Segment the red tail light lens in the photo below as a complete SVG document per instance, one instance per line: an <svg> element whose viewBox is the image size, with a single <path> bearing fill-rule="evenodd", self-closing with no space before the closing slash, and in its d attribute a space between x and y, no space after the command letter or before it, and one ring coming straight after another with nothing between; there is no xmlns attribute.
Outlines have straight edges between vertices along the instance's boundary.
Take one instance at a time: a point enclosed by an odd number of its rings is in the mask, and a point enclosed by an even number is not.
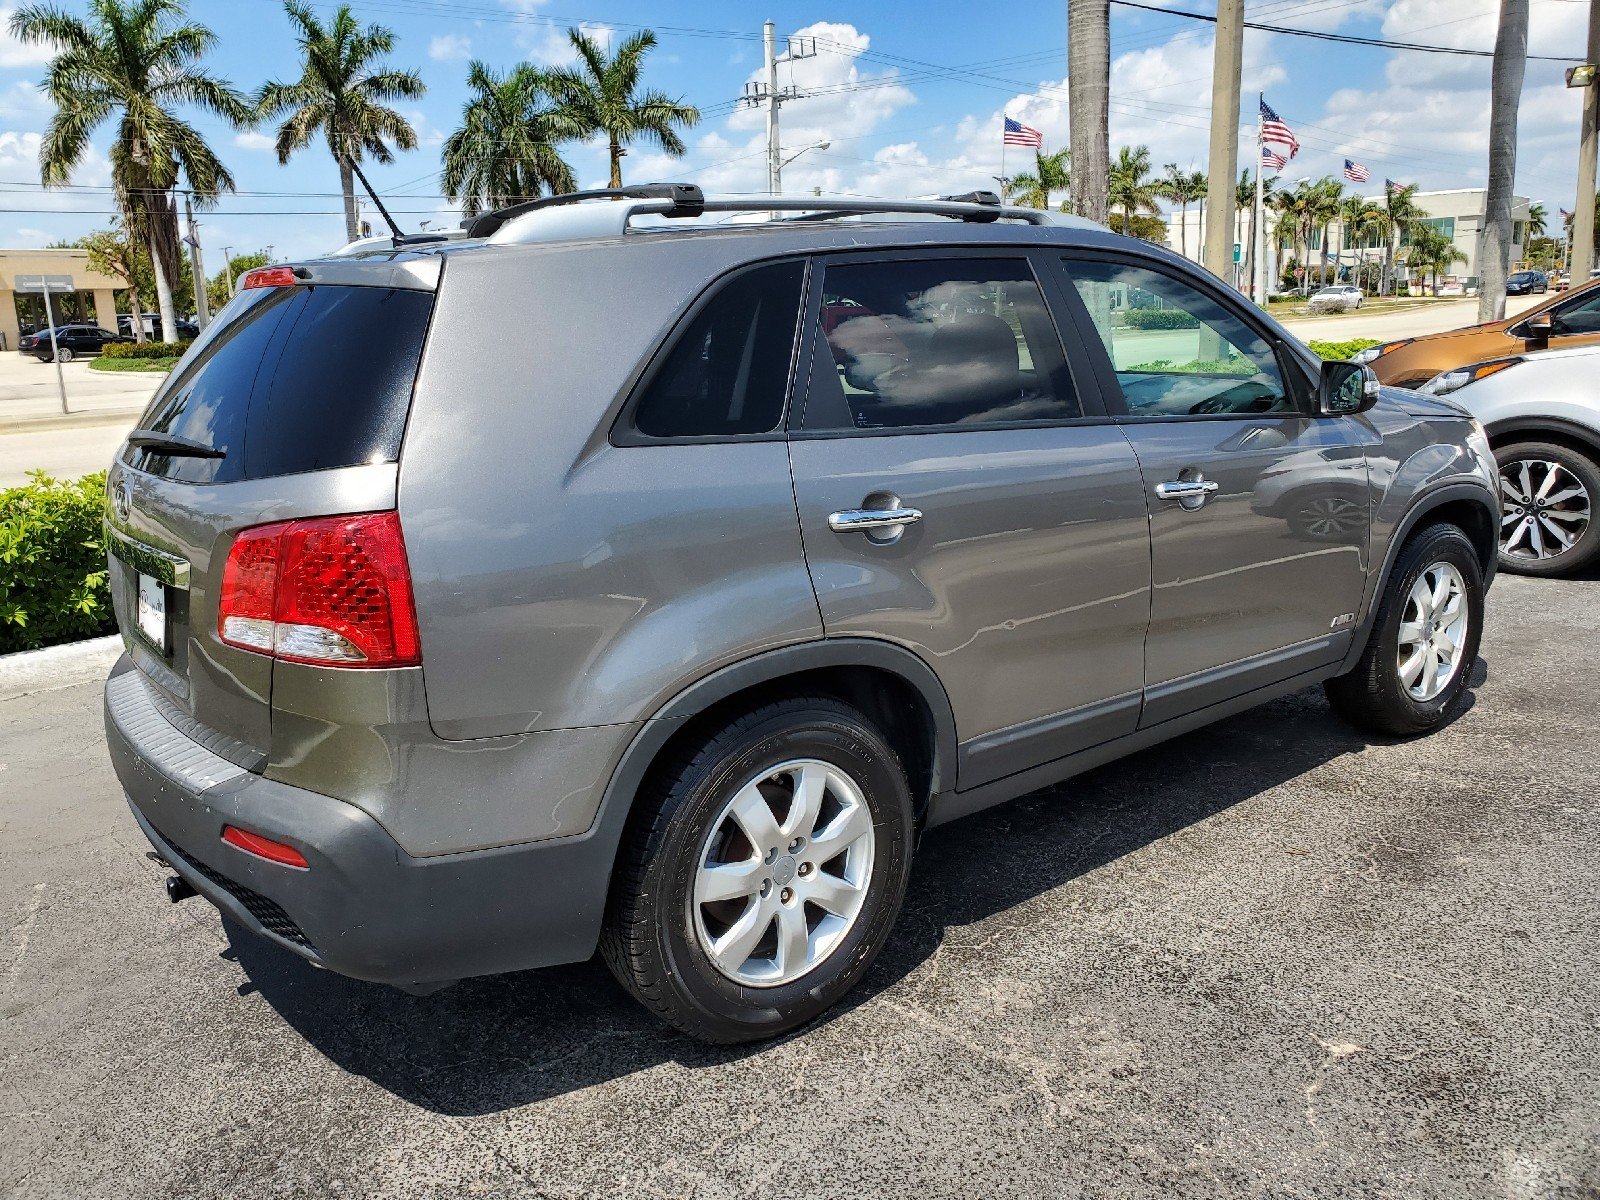
<svg viewBox="0 0 1600 1200"><path fill-rule="evenodd" d="M282 522L248 529L237 535L224 568L219 601L218 634L225 643L285 660L327 666L362 667L408 667L420 663L420 646L406 554L397 512L393 511Z"/></svg>
<svg viewBox="0 0 1600 1200"><path fill-rule="evenodd" d="M222 839L235 847L262 858L285 865L306 870L309 865L304 856L294 847L227 824L223 830Z"/></svg>
<svg viewBox="0 0 1600 1200"><path fill-rule="evenodd" d="M256 268L245 273L240 284L241 289L272 288L293 286L297 281L292 268L283 266Z"/></svg>

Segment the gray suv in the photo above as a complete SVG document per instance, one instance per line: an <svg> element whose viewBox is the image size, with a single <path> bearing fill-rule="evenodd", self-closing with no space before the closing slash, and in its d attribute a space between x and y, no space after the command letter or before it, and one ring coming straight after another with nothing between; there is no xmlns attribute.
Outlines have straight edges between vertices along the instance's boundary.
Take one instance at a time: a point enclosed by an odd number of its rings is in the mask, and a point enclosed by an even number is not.
<svg viewBox="0 0 1600 1200"><path fill-rule="evenodd" d="M1494 461L1481 429L1452 401L1380 389L1364 366L1321 363L1273 321L1178 256L1087 223L1002 207L988 194L936 202L716 200L679 185L548 200L482 216L463 234L254 272L157 395L109 473L111 588L127 648L104 689L109 750L138 824L173 874L169 896L202 895L237 923L324 968L422 993L466 977L603 957L634 996L683 1031L718 1042L771 1036L815 1018L858 982L891 932L920 832L1318 682L1344 717L1385 735L1421 734L1445 721L1469 684L1500 525Z"/></svg>

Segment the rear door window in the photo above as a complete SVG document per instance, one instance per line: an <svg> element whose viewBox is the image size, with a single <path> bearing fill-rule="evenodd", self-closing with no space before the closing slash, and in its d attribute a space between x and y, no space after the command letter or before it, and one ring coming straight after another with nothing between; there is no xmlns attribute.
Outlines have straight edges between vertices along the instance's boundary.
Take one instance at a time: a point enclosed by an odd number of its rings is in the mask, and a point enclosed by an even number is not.
<svg viewBox="0 0 1600 1200"><path fill-rule="evenodd" d="M433 301L432 293L417 290L323 285L261 290L256 296L244 292L233 315L157 398L139 426L225 451L223 459L168 456L129 447L123 460L138 471L190 482L227 482L369 463L396 461Z"/></svg>

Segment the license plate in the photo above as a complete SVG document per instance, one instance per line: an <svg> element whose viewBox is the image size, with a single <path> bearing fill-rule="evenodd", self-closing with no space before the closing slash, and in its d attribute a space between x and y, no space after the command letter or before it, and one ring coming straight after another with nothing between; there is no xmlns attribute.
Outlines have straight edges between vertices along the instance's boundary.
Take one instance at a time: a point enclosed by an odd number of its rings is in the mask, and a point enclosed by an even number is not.
<svg viewBox="0 0 1600 1200"><path fill-rule="evenodd" d="M137 623L140 631L164 656L168 651L167 636L166 591L164 585L157 579L141 574L138 578L137 609Z"/></svg>

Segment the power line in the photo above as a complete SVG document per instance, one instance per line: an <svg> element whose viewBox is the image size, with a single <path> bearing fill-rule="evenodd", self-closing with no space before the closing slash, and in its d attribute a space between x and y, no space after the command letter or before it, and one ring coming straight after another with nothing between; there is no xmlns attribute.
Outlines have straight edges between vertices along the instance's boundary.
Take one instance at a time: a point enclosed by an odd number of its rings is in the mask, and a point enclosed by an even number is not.
<svg viewBox="0 0 1600 1200"><path fill-rule="evenodd" d="M1245 27L1262 31L1340 43L1388 49L1472 57L1493 57L1493 51L1477 50L1316 31L1245 21ZM1140 0L1110 0L1111 4L1148 11L1161 13L1214 24L1217 17L1144 3ZM1581 58L1528 55L1528 61L1546 61L1570 64L1580 62Z"/></svg>

